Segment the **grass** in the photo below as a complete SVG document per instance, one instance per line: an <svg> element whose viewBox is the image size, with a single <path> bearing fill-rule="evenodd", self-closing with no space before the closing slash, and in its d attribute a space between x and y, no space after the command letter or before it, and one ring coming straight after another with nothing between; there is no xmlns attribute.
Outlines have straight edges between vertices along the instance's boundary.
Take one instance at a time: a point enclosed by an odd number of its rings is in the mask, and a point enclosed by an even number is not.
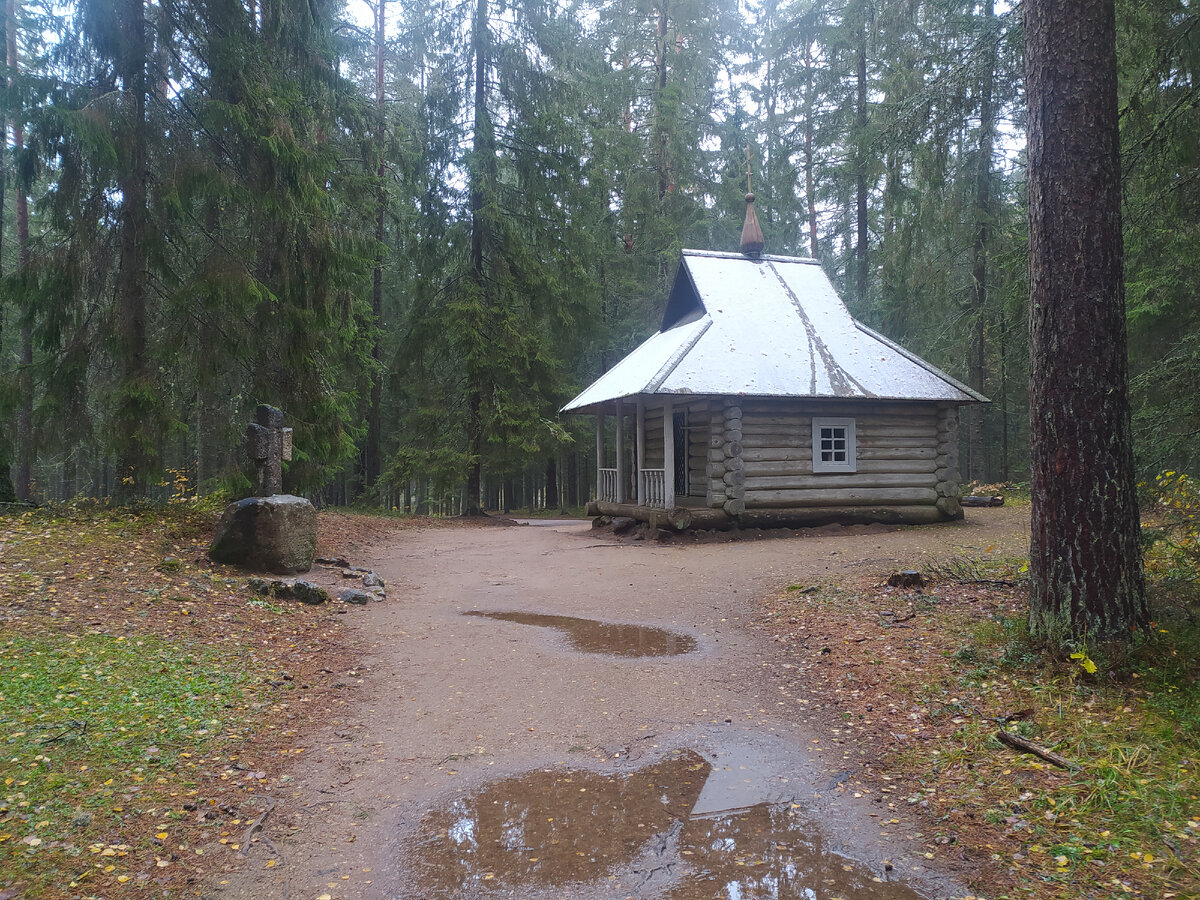
<svg viewBox="0 0 1200 900"><path fill-rule="evenodd" d="M116 509L93 504L0 512L0 878L0 895L45 900L73 898L177 896L228 860L249 820L260 812L257 796L284 783L309 710L339 702L345 694L334 670L352 659L341 639L342 618L329 608L267 602L253 598L241 573L214 566L206 558L215 510L200 503Z"/></svg>
<svg viewBox="0 0 1200 900"><path fill-rule="evenodd" d="M171 845L172 820L180 818L185 798L197 795L195 772L207 757L225 744L231 718L225 708L244 706L245 671L226 655L164 643L148 636L134 639L101 634L28 636L0 631L0 779L4 785L0 842L4 847L2 870L9 881L22 883L31 896L55 886L77 887L103 873L123 883L138 876L127 863L155 858L155 869L170 867L172 855L188 847Z"/></svg>
<svg viewBox="0 0 1200 900"><path fill-rule="evenodd" d="M978 625L952 658L946 681L918 693L928 709L945 703L943 685L970 701L951 707L957 727L939 728L939 740L919 744L899 755L895 762L905 770L928 773L923 779L954 799L946 817L961 819L967 809L980 816L992 832L981 837L996 867L1009 877L1000 897L1195 897L1200 889L1200 775L1200 628L1184 624L1158 629L1123 661L1123 671L1109 670L1097 653L1098 673L1090 677L1077 662L1050 660L1029 642L1022 620L1003 618ZM1062 771L1030 755L1016 754L1000 746L993 735L1003 726L1079 764L1079 772ZM1021 710L1028 711L1019 720L1004 724L1003 719Z"/></svg>

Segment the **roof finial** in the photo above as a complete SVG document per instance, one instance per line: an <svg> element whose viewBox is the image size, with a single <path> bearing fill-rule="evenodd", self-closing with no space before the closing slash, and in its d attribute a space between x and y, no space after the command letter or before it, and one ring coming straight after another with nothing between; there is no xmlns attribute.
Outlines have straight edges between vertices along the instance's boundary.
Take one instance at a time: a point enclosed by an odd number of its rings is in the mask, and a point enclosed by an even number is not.
<svg viewBox="0 0 1200 900"><path fill-rule="evenodd" d="M741 252L747 256L754 259L759 258L764 248L764 237L756 215L754 204L755 196L752 191L751 182L751 152L748 144L746 149L747 185L748 191L746 195L747 209L741 239Z"/></svg>

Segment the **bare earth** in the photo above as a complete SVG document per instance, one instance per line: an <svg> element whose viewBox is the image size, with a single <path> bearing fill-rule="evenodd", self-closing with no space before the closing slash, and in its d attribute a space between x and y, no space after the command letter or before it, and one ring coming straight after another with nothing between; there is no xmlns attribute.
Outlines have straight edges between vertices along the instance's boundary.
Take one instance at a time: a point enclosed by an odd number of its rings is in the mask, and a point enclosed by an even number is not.
<svg viewBox="0 0 1200 900"><path fill-rule="evenodd" d="M294 766L246 859L235 857L201 892L206 898L404 898L697 897L734 896L699 880L687 826L657 824L635 810L640 776L661 810L669 801L723 810L771 804L806 823L803 844L826 861L817 873L859 870L816 896L910 897L909 889L880 883L899 880L929 897L965 896L957 873L928 870L904 819L881 820L869 800L835 788L856 748L827 745L796 722L780 699L775 645L751 627L757 601L789 584L818 579L850 583L989 547L1015 556L1028 550L1027 509L968 510L965 523L906 529L863 528L735 542L631 543L593 534L587 522L405 530L355 552L353 564L374 569L388 582L388 601L351 609L346 617L359 649L343 676L352 691L346 703L329 706L319 732L295 735ZM558 630L474 616L469 611L542 613L666 628L695 639L698 649L684 655L632 657L580 652ZM521 867L508 856L486 856L483 804L547 820L545 846L517 846ZM602 790L616 784L620 795L585 809L564 806L575 793ZM557 830L556 818L592 817L583 834ZM482 795L489 785L516 775L526 779ZM794 896L788 892L754 893L746 881L739 896ZM710 783L687 781L686 773L702 767ZM755 850L749 865L767 864L768 851ZM718 784L719 771L747 776ZM726 803L709 795L726 788L733 793ZM475 856L453 852L480 845ZM734 823L748 833L749 818Z"/></svg>

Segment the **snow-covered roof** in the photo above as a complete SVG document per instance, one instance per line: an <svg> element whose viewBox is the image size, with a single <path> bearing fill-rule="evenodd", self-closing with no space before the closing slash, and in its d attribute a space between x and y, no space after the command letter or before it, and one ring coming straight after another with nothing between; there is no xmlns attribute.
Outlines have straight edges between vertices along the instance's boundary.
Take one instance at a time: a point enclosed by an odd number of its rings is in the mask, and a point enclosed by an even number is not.
<svg viewBox="0 0 1200 900"><path fill-rule="evenodd" d="M660 331L653 335L564 407L563 412L596 412L612 400L643 395L728 395L805 398L865 398L986 403L985 397L852 318L816 260L770 256L753 259L742 254L684 250Z"/></svg>

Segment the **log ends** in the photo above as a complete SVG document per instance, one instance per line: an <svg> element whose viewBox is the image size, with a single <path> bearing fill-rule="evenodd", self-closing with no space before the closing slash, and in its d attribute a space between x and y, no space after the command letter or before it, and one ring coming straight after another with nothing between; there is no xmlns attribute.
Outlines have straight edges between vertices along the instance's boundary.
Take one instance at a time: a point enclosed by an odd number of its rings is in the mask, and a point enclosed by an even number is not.
<svg viewBox="0 0 1200 900"><path fill-rule="evenodd" d="M948 515L936 506L928 505L800 507L764 509L760 508L745 509L739 501L728 501L721 509L690 509L679 507L670 511L624 503L591 501L586 508L589 516L627 517L650 524L654 527L679 532L690 530L727 530L739 528L806 528L830 525L855 525L876 524L899 525L924 525L950 521L961 516Z"/></svg>

